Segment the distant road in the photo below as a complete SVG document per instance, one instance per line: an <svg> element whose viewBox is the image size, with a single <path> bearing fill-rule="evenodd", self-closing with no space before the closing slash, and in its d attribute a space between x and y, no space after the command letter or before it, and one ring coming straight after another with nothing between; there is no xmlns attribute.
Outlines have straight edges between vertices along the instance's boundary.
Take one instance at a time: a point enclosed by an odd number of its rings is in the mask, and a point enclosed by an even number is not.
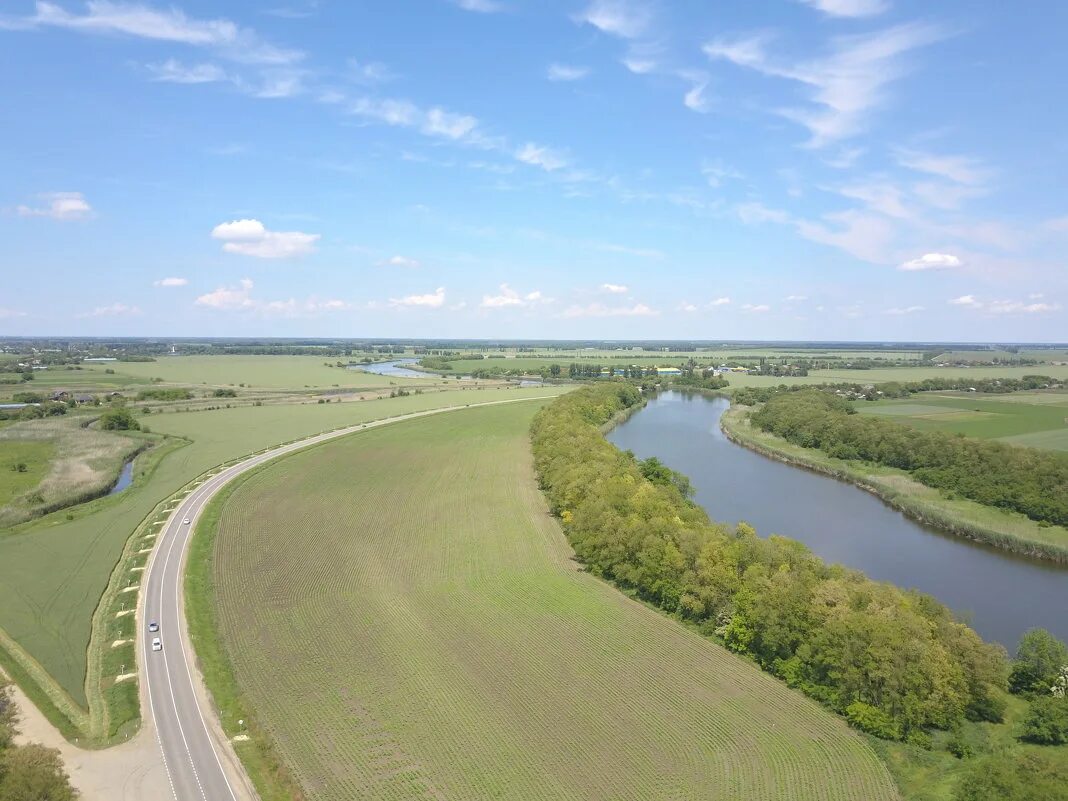
<svg viewBox="0 0 1068 801"><path fill-rule="evenodd" d="M142 584L138 621L142 647L140 652L144 690L175 801L251 801L257 797L252 786L214 714L197 667L184 616L183 575L188 545L201 512L218 491L237 476L272 459L338 437L407 420L462 409L553 398L556 394L487 402L422 411L352 426L304 439L249 458L218 473L196 488L181 502L162 527ZM156 653L151 649L152 638L159 636L164 648ZM159 622L159 633L148 632L148 621Z"/></svg>

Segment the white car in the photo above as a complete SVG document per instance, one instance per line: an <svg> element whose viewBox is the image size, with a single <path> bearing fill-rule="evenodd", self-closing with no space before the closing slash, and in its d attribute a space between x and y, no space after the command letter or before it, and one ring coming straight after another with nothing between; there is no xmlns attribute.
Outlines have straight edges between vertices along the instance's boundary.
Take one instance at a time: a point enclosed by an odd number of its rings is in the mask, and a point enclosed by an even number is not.
<svg viewBox="0 0 1068 801"><path fill-rule="evenodd" d="M152 651L162 651L162 643L160 638L158 637L152 639Z"/></svg>
<svg viewBox="0 0 1068 801"><path fill-rule="evenodd" d="M187 525L191 522L189 518L185 518L183 521L183 524Z"/></svg>

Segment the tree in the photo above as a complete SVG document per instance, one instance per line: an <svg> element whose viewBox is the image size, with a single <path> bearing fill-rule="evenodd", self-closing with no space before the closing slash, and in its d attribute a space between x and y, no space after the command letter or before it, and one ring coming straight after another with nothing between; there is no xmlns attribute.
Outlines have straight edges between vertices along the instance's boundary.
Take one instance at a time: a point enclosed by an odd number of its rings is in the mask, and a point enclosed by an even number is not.
<svg viewBox="0 0 1068 801"><path fill-rule="evenodd" d="M954 801L1068 801L1068 772L1040 755L1027 753L1001 753L976 761L971 770L963 776L954 794Z"/></svg>
<svg viewBox="0 0 1068 801"><path fill-rule="evenodd" d="M76 791L71 787L57 751L37 744L7 749L0 757L0 801L71 801L77 797Z"/></svg>
<svg viewBox="0 0 1068 801"><path fill-rule="evenodd" d="M1017 648L1016 659L1013 665L1009 680L1010 688L1014 693L1048 693L1060 674L1063 666L1068 665L1068 647L1045 629L1035 628L1024 633Z"/></svg>
<svg viewBox="0 0 1068 801"><path fill-rule="evenodd" d="M102 414L100 418L100 428L104 430L138 430L140 425L133 416L129 409L124 407L120 407L110 409Z"/></svg>

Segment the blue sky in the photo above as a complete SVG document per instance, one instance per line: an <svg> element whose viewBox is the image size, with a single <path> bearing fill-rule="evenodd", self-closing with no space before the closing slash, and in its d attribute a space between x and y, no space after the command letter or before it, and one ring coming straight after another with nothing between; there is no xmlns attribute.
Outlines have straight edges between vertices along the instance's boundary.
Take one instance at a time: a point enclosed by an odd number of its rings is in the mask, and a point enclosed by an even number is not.
<svg viewBox="0 0 1068 801"><path fill-rule="evenodd" d="M940 2L905 0L413 0L395 3L348 0L177 1L165 4L96 0L8 1L0 12L0 265L0 334L925 340L1068 340L1068 107L1066 97L1068 5L1057 0Z"/></svg>

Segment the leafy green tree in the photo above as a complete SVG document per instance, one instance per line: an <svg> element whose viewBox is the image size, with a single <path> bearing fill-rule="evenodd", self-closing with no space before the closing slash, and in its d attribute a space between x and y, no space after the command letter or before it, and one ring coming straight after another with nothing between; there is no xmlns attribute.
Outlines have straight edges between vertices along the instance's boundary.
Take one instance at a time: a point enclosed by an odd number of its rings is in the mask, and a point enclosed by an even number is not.
<svg viewBox="0 0 1068 801"><path fill-rule="evenodd" d="M1062 667L1068 664L1068 646L1046 630L1041 628L1033 628L1024 633L1019 643L1009 680L1010 689L1015 693L1049 693L1052 686L1060 674Z"/></svg>
<svg viewBox="0 0 1068 801"><path fill-rule="evenodd" d="M99 427L104 430L138 430L140 425L127 407L119 407L110 409L102 414L99 420Z"/></svg>
<svg viewBox="0 0 1068 801"><path fill-rule="evenodd" d="M19 747L8 749L0 755L0 801L71 801L77 797L77 793L70 785L58 752L35 743Z"/></svg>
<svg viewBox="0 0 1068 801"><path fill-rule="evenodd" d="M972 768L963 776L954 793L954 801L1068 801L1068 771L1044 757L1029 753L1000 753L974 762Z"/></svg>

